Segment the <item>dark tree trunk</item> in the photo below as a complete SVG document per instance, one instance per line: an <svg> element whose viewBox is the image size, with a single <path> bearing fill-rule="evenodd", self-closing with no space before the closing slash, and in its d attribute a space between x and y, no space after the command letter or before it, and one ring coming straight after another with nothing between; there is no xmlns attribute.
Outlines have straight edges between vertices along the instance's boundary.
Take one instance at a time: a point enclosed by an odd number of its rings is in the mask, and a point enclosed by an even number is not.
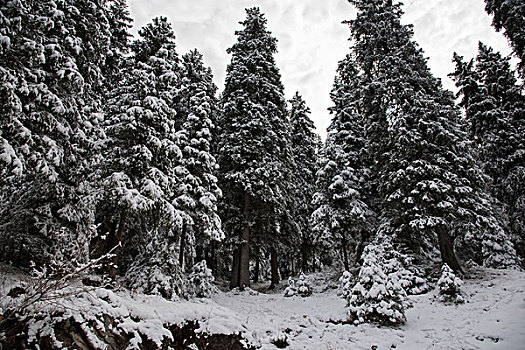
<svg viewBox="0 0 525 350"><path fill-rule="evenodd" d="M182 227L180 242L179 257L179 264L180 268L184 271L184 254L185 248L186 230L186 226L184 223Z"/></svg>
<svg viewBox="0 0 525 350"><path fill-rule="evenodd" d="M242 243L240 249L240 260L239 287L243 289L250 286L250 275L249 268L250 256L249 252L250 240L251 229L249 220L250 218L251 203L249 194L245 192L244 197L244 208L243 212L244 220L244 228L242 232Z"/></svg>
<svg viewBox="0 0 525 350"><path fill-rule="evenodd" d="M274 288L278 285L280 281L278 267L278 261L276 248L272 246L271 249L271 282L270 289Z"/></svg>
<svg viewBox="0 0 525 350"><path fill-rule="evenodd" d="M303 273L307 273L308 271L308 247L307 243L303 241L302 245L301 246L301 261L302 271Z"/></svg>
<svg viewBox="0 0 525 350"><path fill-rule="evenodd" d="M454 254L453 241L445 227L439 226L437 229L438 240L442 259L443 263L445 263L452 269L457 272L463 272L457 260L455 253Z"/></svg>
<svg viewBox="0 0 525 350"><path fill-rule="evenodd" d="M341 243L342 245L343 260L345 271L349 271L348 253L347 246L348 243L346 239L342 239Z"/></svg>
<svg viewBox="0 0 525 350"><path fill-rule="evenodd" d="M208 251L202 245L198 244L196 244L195 249L195 261L198 262L205 260L208 267L209 267L208 260Z"/></svg>
<svg viewBox="0 0 525 350"><path fill-rule="evenodd" d="M230 289L234 288L239 287L240 264L240 251L238 248L234 250L233 255L232 271L230 283Z"/></svg>
<svg viewBox="0 0 525 350"><path fill-rule="evenodd" d="M254 283L258 283L259 282L260 266L260 249L258 245L257 244L255 251L256 258L254 274Z"/></svg>
<svg viewBox="0 0 525 350"><path fill-rule="evenodd" d="M205 251L205 259L207 263L207 265L215 274L217 273L216 268L216 262L215 249L216 241L212 240L208 246Z"/></svg>
<svg viewBox="0 0 525 350"><path fill-rule="evenodd" d="M314 274L317 270L316 261L316 253L315 249L312 249L311 254L312 262L311 267L312 265L312 272L314 272Z"/></svg>
<svg viewBox="0 0 525 350"><path fill-rule="evenodd" d="M358 243L356 247L356 259L358 263L359 266L362 265L362 255L365 247L365 243L363 241L359 243Z"/></svg>

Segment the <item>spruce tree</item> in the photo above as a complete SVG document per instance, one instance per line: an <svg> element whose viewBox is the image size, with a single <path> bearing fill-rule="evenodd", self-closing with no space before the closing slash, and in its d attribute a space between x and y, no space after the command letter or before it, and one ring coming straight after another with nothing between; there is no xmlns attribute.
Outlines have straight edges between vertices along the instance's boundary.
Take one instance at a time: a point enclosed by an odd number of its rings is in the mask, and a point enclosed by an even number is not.
<svg viewBox="0 0 525 350"><path fill-rule="evenodd" d="M182 57L182 80L181 97L182 113L188 112L177 119L182 119L182 128L179 133L183 158L182 162L187 173L181 174L185 184L185 190L190 201L181 202L180 206L192 219L191 225L185 227L182 233L179 257L179 264L183 267L185 239L198 244L200 249L212 240L219 240L223 238L220 219L217 213L217 202L222 194L217 184L216 172L218 166L215 158L211 153L212 144L218 115L217 101L214 95L217 89L212 80L213 76L210 69L204 66L202 55L195 49Z"/></svg>
<svg viewBox="0 0 525 350"><path fill-rule="evenodd" d="M317 240L325 243L329 241L329 247L336 247L341 250L344 267L347 272L350 267L350 258L349 254L354 253L354 262L359 258L366 240L373 229L373 219L375 215L370 208L364 191L369 173L367 161L366 141L364 135L363 116L358 113L357 81L359 81L358 72L353 64L351 56L347 56L345 60L340 62L331 97L335 105L331 110L334 116L328 130L328 134L322 154L319 161L320 168L317 173L317 192L314 196L313 203L316 208L312 215L312 224L318 235Z"/></svg>
<svg viewBox="0 0 525 350"><path fill-rule="evenodd" d="M225 226L228 230L230 237L238 237L238 246L235 252L231 283L232 287L250 286L249 264L250 260L250 244L252 233L252 227L259 218L270 217L268 228L272 230L272 235L278 235L281 210L287 187L285 180L286 163L290 157L286 105L279 71L275 63L274 55L277 51L276 40L266 29L267 20L258 8L248 8L246 21L241 22L244 28L236 32L237 42L226 51L232 55L232 62L228 65L224 92L222 96L223 114L221 121L221 132L219 146L219 162L221 170L222 189L224 193L225 211Z"/></svg>
<svg viewBox="0 0 525 350"><path fill-rule="evenodd" d="M185 190L184 176L188 171L182 163L182 152L180 148L180 137L175 128L176 111L171 107L175 96L180 86L180 74L179 59L175 49L174 34L166 18L160 17L155 19L139 31L141 37L133 43L133 58L124 72L122 82L110 93L109 108L106 123L107 140L103 178L105 192L107 239L110 243L122 242L123 248L117 252L121 271L126 273L128 284L135 289L172 298L182 292L180 267L176 258L178 249L177 243L183 226L192 222L190 215L181 209L178 203L192 201Z"/></svg>
<svg viewBox="0 0 525 350"><path fill-rule="evenodd" d="M522 77L525 77L525 3L521 0L485 0L486 7L485 8L488 13L493 15L492 25L499 31L503 30L505 35L509 41L516 55L520 60L520 69Z"/></svg>
<svg viewBox="0 0 525 350"><path fill-rule="evenodd" d="M101 1L99 6L91 1L18 1L2 2L0 10L0 100L2 104L0 127L1 191L1 256L18 264L27 264L32 260L38 265L62 258L67 262L84 261L89 258L88 243L94 234L93 170L97 163L97 147L100 134L103 75L100 66L105 60L111 38L106 1Z"/></svg>
<svg viewBox="0 0 525 350"><path fill-rule="evenodd" d="M313 211L312 199L315 192L315 176L317 169L317 154L321 145L320 137L314 132L315 128L313 121L309 118L310 110L301 96L297 91L293 98L289 101L291 105L290 115L291 131L291 143L294 165L291 184L292 188L291 192L292 202L291 218L293 218L295 231L294 235L300 252L301 270L307 273L310 269L308 261L313 260L314 240L313 233L309 222L309 218Z"/></svg>
<svg viewBox="0 0 525 350"><path fill-rule="evenodd" d="M465 109L470 136L483 169L490 179L490 185L491 191L498 201L496 208L501 211L502 217L509 222L508 228L513 234L514 241L521 254L523 254L523 203L523 165L525 161L523 157L523 150L525 142L524 132L525 108L523 95L509 64L509 58L505 58L491 48L480 43L475 65L473 60L468 64L464 63L461 56L455 55L456 70L451 75L459 89L458 96L462 98L460 105Z"/></svg>
<svg viewBox="0 0 525 350"><path fill-rule="evenodd" d="M487 263L499 260L494 256L506 253L504 247L491 243L504 241L505 237L500 225L493 216L490 197L485 193L483 176L465 143L466 136L462 128L460 117L449 92L444 91L439 80L433 77L428 68L422 51L412 39L413 33L411 26L401 24L400 19L403 13L400 5L388 0L350 0L359 10L357 18L348 22L351 32L351 39L355 40L354 50L356 63L362 75L362 97L361 110L364 114L367 136L384 207L383 220L387 221L398 245L420 257L424 256L437 242L443 261L456 271L461 269L454 250L454 241L472 246Z"/></svg>

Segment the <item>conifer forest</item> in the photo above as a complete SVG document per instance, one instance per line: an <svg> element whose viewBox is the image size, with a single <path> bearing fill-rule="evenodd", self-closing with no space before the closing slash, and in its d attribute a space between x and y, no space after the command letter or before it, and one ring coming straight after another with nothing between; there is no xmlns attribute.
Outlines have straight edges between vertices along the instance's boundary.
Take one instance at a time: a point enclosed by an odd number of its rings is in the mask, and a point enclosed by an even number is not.
<svg viewBox="0 0 525 350"><path fill-rule="evenodd" d="M177 24L162 16L153 18L133 36L131 14L127 0L0 0L0 349L489 349L521 349L525 340L525 68L525 2L521 0L481 0L494 30L504 35L513 54L506 56L480 40L475 58L449 52L454 68L449 74L457 89L452 93L432 74L423 50L414 39L414 26L403 22L403 4L392 0L347 0L358 14L341 24L348 29L347 56L332 58L337 64L331 91L330 124L322 138L316 129L308 102L300 92L287 91L275 56L282 48L261 7L247 7L232 38L223 88L214 84L214 74L199 49L180 53L175 35Z"/></svg>

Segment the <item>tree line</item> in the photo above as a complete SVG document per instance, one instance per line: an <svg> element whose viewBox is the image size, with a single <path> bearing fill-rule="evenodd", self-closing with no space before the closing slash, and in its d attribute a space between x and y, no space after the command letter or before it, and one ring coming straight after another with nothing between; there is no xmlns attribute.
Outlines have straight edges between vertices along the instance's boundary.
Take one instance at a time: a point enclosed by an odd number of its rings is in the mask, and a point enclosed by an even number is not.
<svg viewBox="0 0 525 350"><path fill-rule="evenodd" d="M22 2L13 0L0 4L0 163L0 260L22 267L73 266L113 251L114 257L101 272L123 281L130 289L174 298L185 294L189 271L203 259L216 275L230 281L230 288L248 288L251 282L269 278L275 287L282 277L339 263L347 270L361 265L370 252L392 250L410 256L413 269L423 277L422 267L439 258L457 272L467 260L493 267L516 266L524 255L525 179L524 89L515 75L523 77L523 22L525 4L486 0L488 13L493 14L495 29L503 30L520 62L515 73L508 59L480 42L478 56L468 62L455 53L456 70L450 74L458 87L459 106L429 70L421 49L413 40L412 26L401 24L402 6L389 0L349 0L359 11L356 19L347 21L352 47L339 63L330 97L332 121L324 143L315 132L309 108L298 92L287 102L276 61L277 40L267 28L267 20L259 8L248 8L232 47L223 92L218 96L212 73L197 50L178 56L173 29L165 17L156 18L142 28L134 41L129 32L132 20L125 0L30 0Z"/></svg>

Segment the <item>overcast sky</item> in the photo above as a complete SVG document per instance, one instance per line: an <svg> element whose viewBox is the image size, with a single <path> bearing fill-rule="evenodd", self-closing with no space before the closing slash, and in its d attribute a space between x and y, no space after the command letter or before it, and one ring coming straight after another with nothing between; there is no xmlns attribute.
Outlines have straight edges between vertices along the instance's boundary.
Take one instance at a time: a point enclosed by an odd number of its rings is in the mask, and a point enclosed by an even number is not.
<svg viewBox="0 0 525 350"><path fill-rule="evenodd" d="M332 104L329 96L338 62L349 52L349 28L340 22L356 17L356 10L345 0L132 0L128 0L134 20L133 34L155 16L166 16L172 22L180 55L196 47L204 56L205 63L212 67L217 86L222 91L226 67L231 57L225 52L236 40L234 31L243 28L238 22L244 20L246 7L259 6L268 20L268 28L278 40L277 64L280 69L287 99L291 98L298 90L312 111L311 116L317 127L317 132L324 136L331 119L327 109ZM451 60L454 50L466 58L474 57L480 40L505 54L511 53L508 45L501 33L496 33L490 25L491 19L484 10L484 0L405 0L403 22L414 24L415 38L429 59L429 65L434 75L441 78L446 89L454 89L453 83L447 76L454 68Z"/></svg>

